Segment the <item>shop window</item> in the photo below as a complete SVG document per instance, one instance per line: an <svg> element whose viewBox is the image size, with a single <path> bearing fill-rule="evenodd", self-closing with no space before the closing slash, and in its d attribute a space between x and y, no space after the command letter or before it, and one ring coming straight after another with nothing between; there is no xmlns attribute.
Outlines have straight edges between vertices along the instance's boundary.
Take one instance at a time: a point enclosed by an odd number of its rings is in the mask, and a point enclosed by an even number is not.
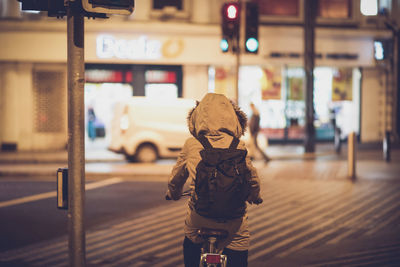
<svg viewBox="0 0 400 267"><path fill-rule="evenodd" d="M360 3L360 10L363 16L373 16L377 15L378 11L378 0L361 0Z"/></svg>
<svg viewBox="0 0 400 267"><path fill-rule="evenodd" d="M65 100L60 90L65 88L59 86L65 83L65 76L63 72L47 71L35 71L33 75L34 83L34 105L35 109L34 118L34 128L36 132L48 133L63 132L65 125L62 108Z"/></svg>
<svg viewBox="0 0 400 267"><path fill-rule="evenodd" d="M391 9L391 0L360 0L360 11L362 15L367 16L376 16L379 14L387 14Z"/></svg>
<svg viewBox="0 0 400 267"><path fill-rule="evenodd" d="M84 88L85 92L84 98L85 104L85 122L87 136L93 141L98 138L104 138L108 142L112 136L110 134L113 130L113 118L117 109L116 108L118 103L125 101L133 95L133 90L131 84L113 82L113 83L102 82L102 83L96 82L98 83L86 83Z"/></svg>
<svg viewBox="0 0 400 267"><path fill-rule="evenodd" d="M316 18L317 24L322 26L326 25L338 27L339 26L355 26L359 24L358 16L359 12L360 2L356 0L318 0L317 16Z"/></svg>
<svg viewBox="0 0 400 267"><path fill-rule="evenodd" d="M303 10L304 0L254 0L252 1L258 3L259 8L260 22L269 23L298 23L302 23L303 17Z"/></svg>
<svg viewBox="0 0 400 267"><path fill-rule="evenodd" d="M322 18L335 19L346 19L351 18L352 10L352 1L350 0L318 0L318 5L317 16Z"/></svg>
<svg viewBox="0 0 400 267"><path fill-rule="evenodd" d="M157 70L146 70L145 73L145 79L146 83L145 88L145 96L154 98L169 99L178 97L178 87L176 83L177 81L177 74L175 71Z"/></svg>
<svg viewBox="0 0 400 267"><path fill-rule="evenodd" d="M258 66L240 66L239 93L239 104L242 110L250 117L251 113L249 102L255 103L259 108L261 116L260 122L261 132L267 136L270 141L300 141L304 139L305 121L305 75L303 67ZM343 138L351 131L359 132L360 75L358 69L346 68L317 67L314 71L314 99L316 140L333 140L336 127L340 130ZM213 71L215 79L218 75L225 77Z"/></svg>
<svg viewBox="0 0 400 267"><path fill-rule="evenodd" d="M276 16L299 16L299 0L284 0L286 1L278 0L260 0L259 2L258 0L259 8L259 15Z"/></svg>
<svg viewBox="0 0 400 267"><path fill-rule="evenodd" d="M304 13L304 0L252 0L258 3L259 7L260 19L261 22L274 23L303 23ZM355 19L354 10L358 5L357 5L355 0L317 0L318 7L316 11L317 13L317 22L321 24L343 24L356 23Z"/></svg>
<svg viewBox="0 0 400 267"><path fill-rule="evenodd" d="M133 78L132 76L132 72L128 70L117 70L95 69L87 69L89 70L85 70L85 79L86 83L131 83Z"/></svg>
<svg viewBox="0 0 400 267"><path fill-rule="evenodd" d="M229 97L233 96L235 94L236 86L236 71L234 67L230 66L211 66L208 71L209 75L208 91L214 93L223 94ZM239 100L242 98L239 96ZM247 85L250 86L248 82Z"/></svg>
<svg viewBox="0 0 400 267"><path fill-rule="evenodd" d="M145 72L145 78L147 83L176 83L177 81L176 72L174 71L153 70L152 70L149 70Z"/></svg>

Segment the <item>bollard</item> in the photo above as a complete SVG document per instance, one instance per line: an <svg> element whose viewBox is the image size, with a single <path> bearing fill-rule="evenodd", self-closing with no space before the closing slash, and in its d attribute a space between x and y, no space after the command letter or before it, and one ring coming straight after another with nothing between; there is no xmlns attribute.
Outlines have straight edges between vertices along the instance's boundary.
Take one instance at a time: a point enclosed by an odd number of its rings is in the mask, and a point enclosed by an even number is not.
<svg viewBox="0 0 400 267"><path fill-rule="evenodd" d="M353 181L356 177L356 136L355 132L351 132L348 136L348 175Z"/></svg>
<svg viewBox="0 0 400 267"><path fill-rule="evenodd" d="M334 129L334 145L336 153L340 155L341 153L341 132L340 128L335 127L337 128Z"/></svg>
<svg viewBox="0 0 400 267"><path fill-rule="evenodd" d="M383 142L383 156L386 162L390 162L391 158L391 138L390 140L391 135L390 131L386 131L385 134L385 136Z"/></svg>

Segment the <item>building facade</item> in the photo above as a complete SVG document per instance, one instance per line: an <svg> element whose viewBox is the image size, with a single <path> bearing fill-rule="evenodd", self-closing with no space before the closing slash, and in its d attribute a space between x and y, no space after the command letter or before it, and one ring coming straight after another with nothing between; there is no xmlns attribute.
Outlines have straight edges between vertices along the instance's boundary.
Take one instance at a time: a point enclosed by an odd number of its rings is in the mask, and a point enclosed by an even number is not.
<svg viewBox="0 0 400 267"><path fill-rule="evenodd" d="M259 37L260 48L257 54L241 54L237 90L235 77L238 57L231 53L223 53L218 45L221 39L221 19L220 8L225 1L219 0L182 0L178 1L136 0L134 13L130 17L112 16L108 19L85 19L85 108L95 110L99 125L104 125L106 134L111 124L113 107L116 102L132 95L155 97L181 97L199 100L208 92L222 93L237 101L244 111L250 115L249 103L254 102L260 110L262 131L269 139L287 142L301 140L304 135L304 92L303 53L304 49L303 0L277 1L258 0L260 16ZM355 131L362 143L381 142L386 131L390 131L395 141L398 135L398 52L398 42L393 30L388 25L396 26L397 1L391 1L384 14L371 17L363 16L360 11L360 0L335 1L337 5L330 5L328 1L318 0L319 4L315 34L314 106L316 117L317 140L331 140L333 136L332 122L341 129L343 139L350 132ZM0 25L0 142L2 150L49 150L65 149L67 141L67 36L65 19L48 18L45 11L37 14L21 12L17 0L3 1Z"/></svg>

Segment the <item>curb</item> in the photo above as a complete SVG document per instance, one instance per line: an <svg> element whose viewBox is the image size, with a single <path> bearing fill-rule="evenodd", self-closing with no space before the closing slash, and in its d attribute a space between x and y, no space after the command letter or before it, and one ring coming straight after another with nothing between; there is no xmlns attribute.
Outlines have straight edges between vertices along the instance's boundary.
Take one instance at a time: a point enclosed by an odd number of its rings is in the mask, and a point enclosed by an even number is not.
<svg viewBox="0 0 400 267"><path fill-rule="evenodd" d="M66 164L68 163L68 159L48 159L32 158L16 159L12 159L2 158L4 159L0 159L0 164L15 164L13 165L22 164ZM85 163L104 163L123 162L127 162L123 159L118 159L100 158L96 159L94 158L92 159L87 159L86 158Z"/></svg>

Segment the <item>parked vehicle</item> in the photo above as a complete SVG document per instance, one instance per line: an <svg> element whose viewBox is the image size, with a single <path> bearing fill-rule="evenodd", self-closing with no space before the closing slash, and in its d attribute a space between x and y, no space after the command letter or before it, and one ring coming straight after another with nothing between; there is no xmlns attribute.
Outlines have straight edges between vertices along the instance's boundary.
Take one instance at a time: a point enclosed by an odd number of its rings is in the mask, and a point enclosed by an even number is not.
<svg viewBox="0 0 400 267"><path fill-rule="evenodd" d="M111 139L109 150L119 153L123 153L129 161L148 162L152 162L160 158L165 158L176 157L183 146L184 142L190 135L187 125L187 117L189 110L195 106L195 101L190 99L165 99L161 100L143 97L133 97L125 102L117 102L114 112L114 117L112 122Z"/></svg>

